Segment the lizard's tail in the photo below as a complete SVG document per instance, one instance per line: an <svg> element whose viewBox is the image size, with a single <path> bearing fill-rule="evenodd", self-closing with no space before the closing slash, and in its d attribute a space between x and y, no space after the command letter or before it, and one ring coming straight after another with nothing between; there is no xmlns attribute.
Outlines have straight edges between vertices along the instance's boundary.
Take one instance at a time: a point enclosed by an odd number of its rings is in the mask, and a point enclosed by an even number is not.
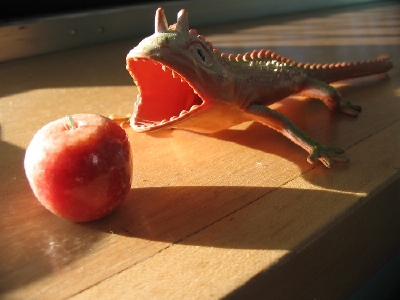
<svg viewBox="0 0 400 300"><path fill-rule="evenodd" d="M294 63L296 66L304 69L309 77L328 83L352 78L365 76L382 73L386 72L393 68L393 64L388 55L382 55L374 59L368 61L356 62L347 62L332 64L314 64Z"/></svg>

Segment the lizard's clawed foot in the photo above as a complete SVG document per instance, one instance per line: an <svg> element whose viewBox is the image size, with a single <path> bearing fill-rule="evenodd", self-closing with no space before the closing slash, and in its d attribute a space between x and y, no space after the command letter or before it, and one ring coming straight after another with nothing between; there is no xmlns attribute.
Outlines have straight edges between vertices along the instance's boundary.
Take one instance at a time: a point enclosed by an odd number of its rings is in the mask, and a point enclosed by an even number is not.
<svg viewBox="0 0 400 300"><path fill-rule="evenodd" d="M109 118L115 122L120 125L120 127L124 128L129 126L130 124L130 122L131 114L127 114L126 116L116 116L113 114L108 116L110 117Z"/></svg>
<svg viewBox="0 0 400 300"><path fill-rule="evenodd" d="M329 147L321 145L316 145L306 160L310 163L314 163L317 159L321 161L325 166L329 168L333 167L335 161L336 162L342 162L346 163L350 161L349 160L345 155L342 154L346 151L342 148L338 147Z"/></svg>
<svg viewBox="0 0 400 300"><path fill-rule="evenodd" d="M351 102L347 101L341 101L340 106L340 110L341 112L353 117L357 117L359 112L363 111L362 110L361 106L357 105L353 105Z"/></svg>

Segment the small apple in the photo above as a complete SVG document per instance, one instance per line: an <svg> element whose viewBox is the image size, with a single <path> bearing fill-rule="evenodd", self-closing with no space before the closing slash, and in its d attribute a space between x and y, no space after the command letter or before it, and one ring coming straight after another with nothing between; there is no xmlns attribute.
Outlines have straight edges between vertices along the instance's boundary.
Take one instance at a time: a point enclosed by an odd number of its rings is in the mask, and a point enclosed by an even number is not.
<svg viewBox="0 0 400 300"><path fill-rule="evenodd" d="M132 161L130 144L125 131L113 121L103 116L92 114L77 114L59 119L49 123L43 127L35 134L26 151L24 163L25 172L33 192L40 202L49 210L55 214L66 219L77 222L85 222L99 219L109 214L117 208L130 191L132 176Z"/></svg>

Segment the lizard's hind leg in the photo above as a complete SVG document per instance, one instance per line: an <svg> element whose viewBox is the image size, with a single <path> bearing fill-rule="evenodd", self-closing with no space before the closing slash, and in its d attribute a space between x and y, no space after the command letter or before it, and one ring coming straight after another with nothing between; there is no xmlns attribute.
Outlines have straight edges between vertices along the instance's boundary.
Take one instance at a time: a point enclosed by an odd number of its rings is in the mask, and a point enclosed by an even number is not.
<svg viewBox="0 0 400 300"><path fill-rule="evenodd" d="M324 82L309 78L308 78L303 88L299 93L300 95L308 97L315 98L322 100L329 109L339 111L348 115L355 117L357 117L359 112L362 110L360 105L354 105L348 101L343 101L341 96L338 90L328 84Z"/></svg>

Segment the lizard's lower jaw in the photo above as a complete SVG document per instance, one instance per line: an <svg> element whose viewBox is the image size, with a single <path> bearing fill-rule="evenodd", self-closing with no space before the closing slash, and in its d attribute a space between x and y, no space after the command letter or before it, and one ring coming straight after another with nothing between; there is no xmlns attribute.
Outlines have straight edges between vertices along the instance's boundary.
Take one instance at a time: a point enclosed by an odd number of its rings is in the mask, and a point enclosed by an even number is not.
<svg viewBox="0 0 400 300"><path fill-rule="evenodd" d="M168 119L163 119L160 121L155 121L147 119L143 119L141 111L142 111L142 106L143 100L140 94L137 97L137 101L135 102L132 116L130 120L130 124L133 129L138 132L146 132L160 130L158 129L174 128L174 125L181 122L186 119L199 112L200 106L203 104L197 105L195 104L190 107L189 111L183 109L178 116L173 115Z"/></svg>
<svg viewBox="0 0 400 300"><path fill-rule="evenodd" d="M127 62L127 68L139 89L139 94L135 103L133 112L130 123L132 128L136 131L141 132L152 131L164 128L171 128L175 124L180 122L194 114L201 109L205 103L186 79L177 72L162 64L153 60L144 58L130 58Z"/></svg>

